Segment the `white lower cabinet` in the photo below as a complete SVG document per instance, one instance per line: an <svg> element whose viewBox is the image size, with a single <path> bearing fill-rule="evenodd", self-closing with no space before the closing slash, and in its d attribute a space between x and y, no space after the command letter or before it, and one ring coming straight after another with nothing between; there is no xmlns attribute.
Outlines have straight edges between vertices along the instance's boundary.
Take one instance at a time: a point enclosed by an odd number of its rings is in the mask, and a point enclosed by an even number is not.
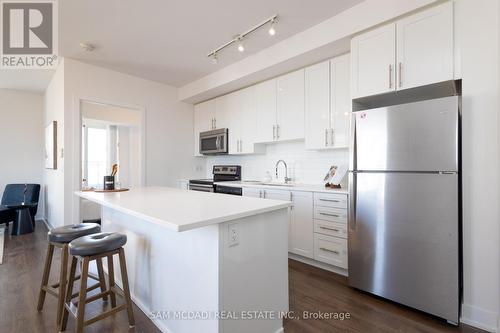
<svg viewBox="0 0 500 333"><path fill-rule="evenodd" d="M250 197L261 198L262 196L262 189L244 187L242 190L242 195L246 197Z"/></svg>
<svg viewBox="0 0 500 333"><path fill-rule="evenodd" d="M292 196L292 203L289 233L289 252L310 258L314 258L313 229L314 229L313 222L313 192L302 192L297 191L291 192Z"/></svg>
<svg viewBox="0 0 500 333"><path fill-rule="evenodd" d="M335 193L314 193L314 259L335 266L346 269L348 268L347 257L347 238L348 234L347 229L347 195Z"/></svg>
<svg viewBox="0 0 500 333"><path fill-rule="evenodd" d="M348 268L347 263L347 240L342 238L329 236L321 234L315 233L314 236L314 259L322 262L346 269Z"/></svg>
<svg viewBox="0 0 500 333"><path fill-rule="evenodd" d="M290 210L289 233L289 252L298 255L341 268L347 269L347 194L341 193L332 193L267 189L250 187L243 187L243 196L277 200L292 201L292 206Z"/></svg>

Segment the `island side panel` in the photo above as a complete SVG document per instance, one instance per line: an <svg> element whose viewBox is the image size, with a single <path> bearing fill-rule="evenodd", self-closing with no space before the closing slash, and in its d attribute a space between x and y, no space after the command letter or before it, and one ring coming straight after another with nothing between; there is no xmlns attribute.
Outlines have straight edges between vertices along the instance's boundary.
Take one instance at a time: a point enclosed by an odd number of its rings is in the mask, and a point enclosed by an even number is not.
<svg viewBox="0 0 500 333"><path fill-rule="evenodd" d="M220 309L224 311L230 311L240 315L242 311L247 315L253 314L245 311L274 311L274 316L287 311L289 302L288 293L288 240L289 208L277 210L219 224L220 244ZM283 320L279 318L274 319L234 320L222 320L219 333L230 333L234 332L243 333L275 333L283 331ZM237 232L237 245L231 235L233 227Z"/></svg>
<svg viewBox="0 0 500 333"><path fill-rule="evenodd" d="M219 278L219 238L218 224L185 232L176 232L144 220L120 212L103 206L102 211L102 228L104 232L120 232L127 235L127 242L125 250L130 288L133 300L148 316L152 315L152 319L162 332L168 333L219 332L219 320L174 319L167 317L178 310L184 315L190 315L190 311L209 313L214 313L218 310L219 302L218 298ZM118 267L118 258L114 258L115 274L118 280L117 285L122 286Z"/></svg>

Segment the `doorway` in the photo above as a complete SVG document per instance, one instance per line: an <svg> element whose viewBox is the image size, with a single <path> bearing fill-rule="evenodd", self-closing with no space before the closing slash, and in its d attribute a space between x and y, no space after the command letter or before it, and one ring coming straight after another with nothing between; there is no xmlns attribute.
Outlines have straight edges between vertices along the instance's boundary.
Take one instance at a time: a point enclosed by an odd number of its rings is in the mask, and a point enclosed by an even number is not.
<svg viewBox="0 0 500 333"><path fill-rule="evenodd" d="M144 121L144 114L143 110L90 101L82 100L80 104L81 144L80 173L80 189L90 190L103 188L104 176L111 175L113 166L117 165L117 172L115 176L115 187L120 188L131 188L144 185L143 125ZM80 199L80 221L94 221L100 219L100 206L85 199Z"/></svg>

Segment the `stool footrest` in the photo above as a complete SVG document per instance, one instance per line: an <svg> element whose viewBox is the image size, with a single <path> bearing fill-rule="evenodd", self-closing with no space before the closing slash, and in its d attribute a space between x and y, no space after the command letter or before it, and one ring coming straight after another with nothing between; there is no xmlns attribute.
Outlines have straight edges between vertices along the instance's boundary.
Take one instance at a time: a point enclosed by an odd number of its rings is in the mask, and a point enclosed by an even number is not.
<svg viewBox="0 0 500 333"><path fill-rule="evenodd" d="M96 316L85 321L84 322L84 326L87 326L114 314L127 308L127 304L123 304L119 306L118 306L100 314Z"/></svg>
<svg viewBox="0 0 500 333"><path fill-rule="evenodd" d="M99 281L99 278L96 276L92 274L89 274L88 277L96 281ZM55 288L59 288L60 282L58 282L56 283L51 285L50 287ZM81 277L82 276L78 275L75 277L75 281L79 280Z"/></svg>

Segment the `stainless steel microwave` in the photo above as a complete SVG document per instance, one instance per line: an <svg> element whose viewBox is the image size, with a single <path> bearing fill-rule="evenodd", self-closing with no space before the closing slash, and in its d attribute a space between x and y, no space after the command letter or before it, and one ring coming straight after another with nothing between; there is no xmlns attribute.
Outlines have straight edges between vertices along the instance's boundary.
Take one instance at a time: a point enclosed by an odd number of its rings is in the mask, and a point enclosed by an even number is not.
<svg viewBox="0 0 500 333"><path fill-rule="evenodd" d="M200 133L199 148L200 154L211 155L228 154L228 129L226 128L202 132Z"/></svg>

